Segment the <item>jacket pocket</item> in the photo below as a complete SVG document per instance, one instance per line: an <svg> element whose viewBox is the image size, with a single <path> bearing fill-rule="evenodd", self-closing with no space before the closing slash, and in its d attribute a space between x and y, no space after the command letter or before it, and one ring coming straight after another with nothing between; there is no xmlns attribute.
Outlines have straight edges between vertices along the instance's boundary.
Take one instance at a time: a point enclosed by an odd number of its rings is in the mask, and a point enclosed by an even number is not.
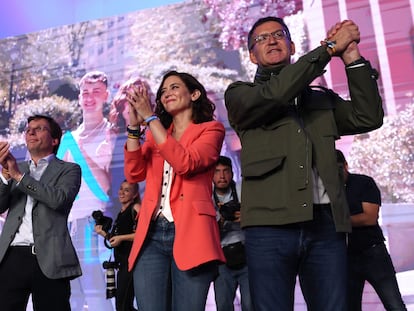
<svg viewBox="0 0 414 311"><path fill-rule="evenodd" d="M245 178L251 178L260 177L268 174L278 170L282 167L285 160L287 156L276 156L274 157L264 158L254 161L245 163L243 167L243 174Z"/></svg>
<svg viewBox="0 0 414 311"><path fill-rule="evenodd" d="M200 201L193 201L192 204L193 207L198 214L202 215L206 215L216 217L216 212L214 207L212 203L212 201L204 201L198 200Z"/></svg>

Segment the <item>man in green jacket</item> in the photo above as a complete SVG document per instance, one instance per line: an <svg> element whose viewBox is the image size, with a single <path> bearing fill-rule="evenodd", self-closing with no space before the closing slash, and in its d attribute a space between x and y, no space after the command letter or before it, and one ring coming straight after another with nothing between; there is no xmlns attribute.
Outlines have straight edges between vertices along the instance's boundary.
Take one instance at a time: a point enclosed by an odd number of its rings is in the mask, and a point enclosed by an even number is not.
<svg viewBox="0 0 414 311"><path fill-rule="evenodd" d="M333 26L320 46L303 56L295 63L291 65L291 57L295 52L295 46L290 36L289 30L282 19L275 17L265 17L255 22L248 36L248 44L251 61L258 65L254 82L236 82L230 85L224 95L230 123L241 139L242 193L241 223L245 231L247 258L252 297L256 311L267 310L293 310L295 281L298 274L302 291L309 310L346 311L346 232L350 232L351 224L343 184L336 160L335 142L340 136L366 132L381 127L383 119L382 103L376 83L377 73L360 54L358 44L360 37L358 26L353 21L344 21ZM324 73L324 68L333 57L340 57L345 65L351 100L344 100L331 90L310 88L309 84Z"/></svg>

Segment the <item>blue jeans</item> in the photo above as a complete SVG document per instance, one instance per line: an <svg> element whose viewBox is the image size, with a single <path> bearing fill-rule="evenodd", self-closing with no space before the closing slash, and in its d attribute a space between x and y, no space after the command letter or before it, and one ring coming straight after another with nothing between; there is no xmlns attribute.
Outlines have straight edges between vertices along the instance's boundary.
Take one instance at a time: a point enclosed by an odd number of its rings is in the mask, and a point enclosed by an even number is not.
<svg viewBox="0 0 414 311"><path fill-rule="evenodd" d="M208 292L211 283L217 275L217 265L215 262L207 263L193 269L184 271L178 269L173 257L173 246L175 234L175 224L168 222L164 217L158 217L157 221L152 223L145 242L133 271L134 287L139 311L204 311L205 309Z"/></svg>
<svg viewBox="0 0 414 311"><path fill-rule="evenodd" d="M291 311L294 307L294 293L297 274L303 294L309 311L347 311L347 264L345 234L336 232L331 212L329 207L314 207L314 220L301 223L277 226L265 226L249 227L245 229L245 242L252 298L254 306L256 311Z"/></svg>
<svg viewBox="0 0 414 311"><path fill-rule="evenodd" d="M361 311L361 306L362 298L365 281L368 281L373 287L377 293L387 311L403 311L407 310L401 296L395 274L395 269L385 245L380 243L359 253L348 253L349 269L349 311Z"/></svg>
<svg viewBox="0 0 414 311"><path fill-rule="evenodd" d="M219 274L214 283L215 298L217 309L217 311L230 311L234 310L234 302L236 291L238 286L240 286L241 302L241 306L243 311L253 311L253 305L251 299L249 284L248 271L247 265L240 269L232 269L228 268L225 264L219 265Z"/></svg>

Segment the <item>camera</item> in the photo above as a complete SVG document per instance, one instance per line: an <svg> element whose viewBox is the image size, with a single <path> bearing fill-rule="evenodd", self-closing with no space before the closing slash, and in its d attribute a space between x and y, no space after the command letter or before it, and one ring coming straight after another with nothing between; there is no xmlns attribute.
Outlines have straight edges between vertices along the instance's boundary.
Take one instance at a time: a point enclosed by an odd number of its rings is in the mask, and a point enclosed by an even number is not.
<svg viewBox="0 0 414 311"><path fill-rule="evenodd" d="M112 224L112 218L103 215L102 211L98 210L92 212L92 216L95 221L96 225L100 225L102 226L102 230L108 233L110 232Z"/></svg>
<svg viewBox="0 0 414 311"><path fill-rule="evenodd" d="M236 201L232 200L224 204L220 207L219 211L224 220L230 221L234 221L235 219L234 213L240 210L240 203Z"/></svg>
<svg viewBox="0 0 414 311"><path fill-rule="evenodd" d="M106 298L109 299L116 296L116 286L115 271L118 267L118 263L116 262L108 261L104 261L103 264L103 268L107 271L105 272L106 280Z"/></svg>
<svg viewBox="0 0 414 311"><path fill-rule="evenodd" d="M102 265L103 265L103 268L107 270L110 269L117 269L119 265L117 262L109 261L104 261Z"/></svg>

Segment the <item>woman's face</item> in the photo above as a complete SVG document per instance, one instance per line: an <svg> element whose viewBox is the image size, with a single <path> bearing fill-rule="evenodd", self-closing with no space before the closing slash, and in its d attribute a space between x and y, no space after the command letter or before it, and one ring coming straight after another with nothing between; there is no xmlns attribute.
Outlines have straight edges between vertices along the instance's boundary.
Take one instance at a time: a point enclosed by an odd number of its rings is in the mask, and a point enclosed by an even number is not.
<svg viewBox="0 0 414 311"><path fill-rule="evenodd" d="M164 108L167 112L173 116L186 111L192 111L192 101L196 100L200 96L200 92L196 89L192 94L182 80L177 76L169 76L164 82L161 89L161 95L160 100Z"/></svg>
<svg viewBox="0 0 414 311"><path fill-rule="evenodd" d="M118 192L118 198L120 203L123 204L128 204L132 202L136 196L137 194L134 190L133 186L127 182L123 182L120 187L120 188Z"/></svg>

